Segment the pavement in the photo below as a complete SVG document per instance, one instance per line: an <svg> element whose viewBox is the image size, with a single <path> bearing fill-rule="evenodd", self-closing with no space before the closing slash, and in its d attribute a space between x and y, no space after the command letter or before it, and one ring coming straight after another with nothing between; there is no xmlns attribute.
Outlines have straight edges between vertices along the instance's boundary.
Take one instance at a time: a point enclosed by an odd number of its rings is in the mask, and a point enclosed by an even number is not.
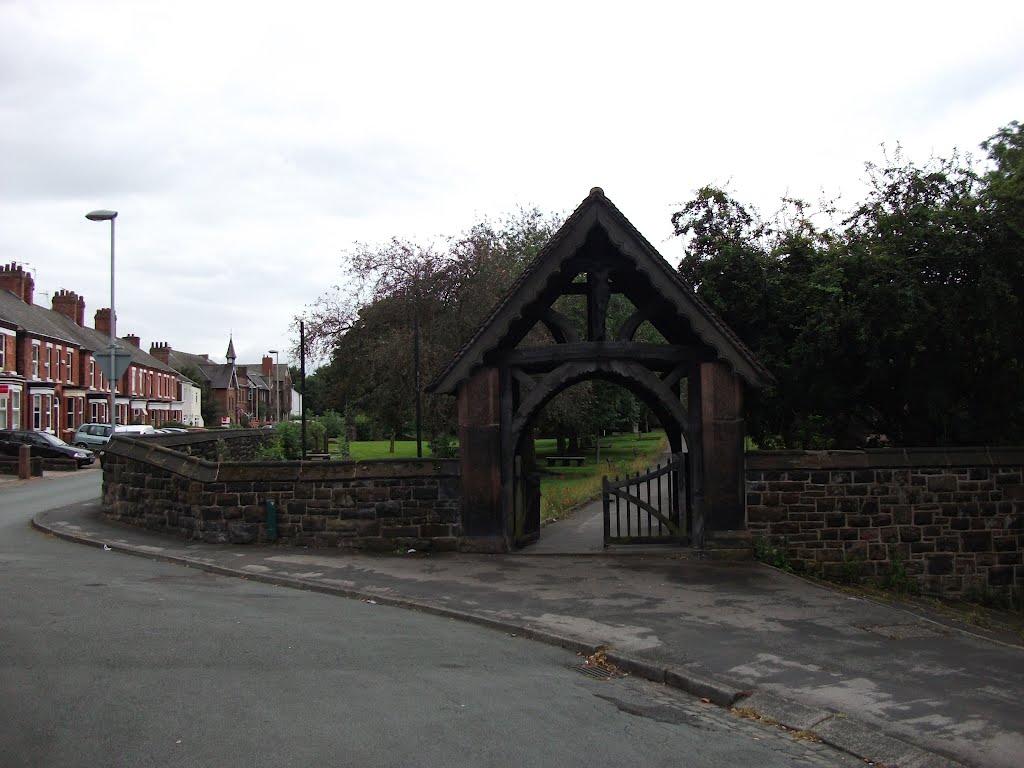
<svg viewBox="0 0 1024 768"><path fill-rule="evenodd" d="M713 561L681 548L604 551L600 540L600 504L583 508L572 519L544 527L539 544L510 555L427 554L416 552L386 556L275 546L238 546L191 543L103 519L98 501L36 514L32 525L62 538L123 553L177 563L215 573L441 615L572 649L587 656L601 650L620 671L678 688L745 716L761 717L818 738L874 764L905 767L973 766L1018 767L1024 754L1024 652L1020 637L966 630L939 615L855 597L754 562Z"/></svg>

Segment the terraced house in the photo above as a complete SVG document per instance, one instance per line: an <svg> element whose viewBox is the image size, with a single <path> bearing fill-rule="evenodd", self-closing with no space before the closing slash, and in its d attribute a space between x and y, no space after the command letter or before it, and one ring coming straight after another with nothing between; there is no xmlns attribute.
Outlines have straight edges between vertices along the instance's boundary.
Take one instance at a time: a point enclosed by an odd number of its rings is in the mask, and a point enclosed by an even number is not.
<svg viewBox="0 0 1024 768"><path fill-rule="evenodd" d="M19 264L0 265L0 403L0 427L47 431L67 439L81 423L110 421L109 396L111 387L93 355L109 348L110 308L96 310L93 328L85 325L85 299L72 291L60 290L52 296L52 309L34 304L34 277ZM138 336L122 336L120 346L131 354L131 362L116 389L115 405L118 423L145 423L157 426L171 421L189 423L185 414L198 411L198 405L182 398L191 383L175 370L141 349Z"/></svg>

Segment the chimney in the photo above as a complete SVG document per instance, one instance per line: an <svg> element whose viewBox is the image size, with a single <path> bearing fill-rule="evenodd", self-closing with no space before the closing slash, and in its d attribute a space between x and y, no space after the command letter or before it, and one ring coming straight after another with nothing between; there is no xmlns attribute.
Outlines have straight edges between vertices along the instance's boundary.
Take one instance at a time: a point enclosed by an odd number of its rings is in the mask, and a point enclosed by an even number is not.
<svg viewBox="0 0 1024 768"><path fill-rule="evenodd" d="M7 290L15 294L22 301L27 304L33 304L34 298L34 281L30 272L26 272L23 267L12 261L9 265L0 266L0 290Z"/></svg>
<svg viewBox="0 0 1024 768"><path fill-rule="evenodd" d="M171 352L171 349L168 343L164 342L151 344L149 353L165 365L169 365L169 356Z"/></svg>
<svg viewBox="0 0 1024 768"><path fill-rule="evenodd" d="M141 339L137 335L129 334L122 337L122 339L137 348L141 348Z"/></svg>
<svg viewBox="0 0 1024 768"><path fill-rule="evenodd" d="M101 308L96 311L94 317L94 326L95 330L106 335L109 335L111 330L111 310L108 308Z"/></svg>
<svg viewBox="0 0 1024 768"><path fill-rule="evenodd" d="M265 354L262 359L262 368L261 372L264 377L271 377L273 374L273 358Z"/></svg>
<svg viewBox="0 0 1024 768"><path fill-rule="evenodd" d="M79 297L75 292L61 289L56 292L52 298L52 310L66 317L81 327L84 321L84 311L85 305L83 297Z"/></svg>

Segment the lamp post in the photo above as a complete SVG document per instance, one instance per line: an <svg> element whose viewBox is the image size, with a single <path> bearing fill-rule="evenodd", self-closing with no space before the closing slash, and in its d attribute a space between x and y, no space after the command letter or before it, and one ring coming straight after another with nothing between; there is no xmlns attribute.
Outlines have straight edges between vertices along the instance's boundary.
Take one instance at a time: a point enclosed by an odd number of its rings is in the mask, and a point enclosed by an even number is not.
<svg viewBox="0 0 1024 768"><path fill-rule="evenodd" d="M275 403L276 417L276 421L280 423L280 394L278 382L279 350L268 350L268 354L275 354L274 381Z"/></svg>
<svg viewBox="0 0 1024 768"><path fill-rule="evenodd" d="M111 357L110 386L111 386L109 402L111 431L111 439L113 438L116 426L116 406L115 402L117 383L113 375L116 361L116 347L115 340L116 336L115 291L115 220L118 214L116 211L100 209L86 214L86 218L92 221L110 221L110 321L109 325L110 337L109 350Z"/></svg>

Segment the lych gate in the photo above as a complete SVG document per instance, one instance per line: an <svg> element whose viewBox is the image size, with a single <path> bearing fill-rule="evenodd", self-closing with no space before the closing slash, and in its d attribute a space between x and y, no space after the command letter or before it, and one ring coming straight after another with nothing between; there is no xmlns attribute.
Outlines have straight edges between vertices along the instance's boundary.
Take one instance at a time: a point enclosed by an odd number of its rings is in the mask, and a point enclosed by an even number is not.
<svg viewBox="0 0 1024 768"><path fill-rule="evenodd" d="M530 426L550 399L566 388L585 379L600 378L620 384L645 402L666 430L672 454L685 458L687 480L685 498L690 543L702 545L704 534L744 529L743 462L743 384L758 387L772 383L771 376L720 318L681 280L677 273L596 187L540 252L450 364L431 385L432 391L457 394L463 494L462 517L463 535L480 539L492 550L527 544L540 534L540 500ZM568 295L585 303L585 320L579 328L555 303ZM629 313L617 327L609 327L609 304L616 295L628 300ZM649 322L659 343L639 341L636 333ZM679 394L686 380L686 406Z"/></svg>

